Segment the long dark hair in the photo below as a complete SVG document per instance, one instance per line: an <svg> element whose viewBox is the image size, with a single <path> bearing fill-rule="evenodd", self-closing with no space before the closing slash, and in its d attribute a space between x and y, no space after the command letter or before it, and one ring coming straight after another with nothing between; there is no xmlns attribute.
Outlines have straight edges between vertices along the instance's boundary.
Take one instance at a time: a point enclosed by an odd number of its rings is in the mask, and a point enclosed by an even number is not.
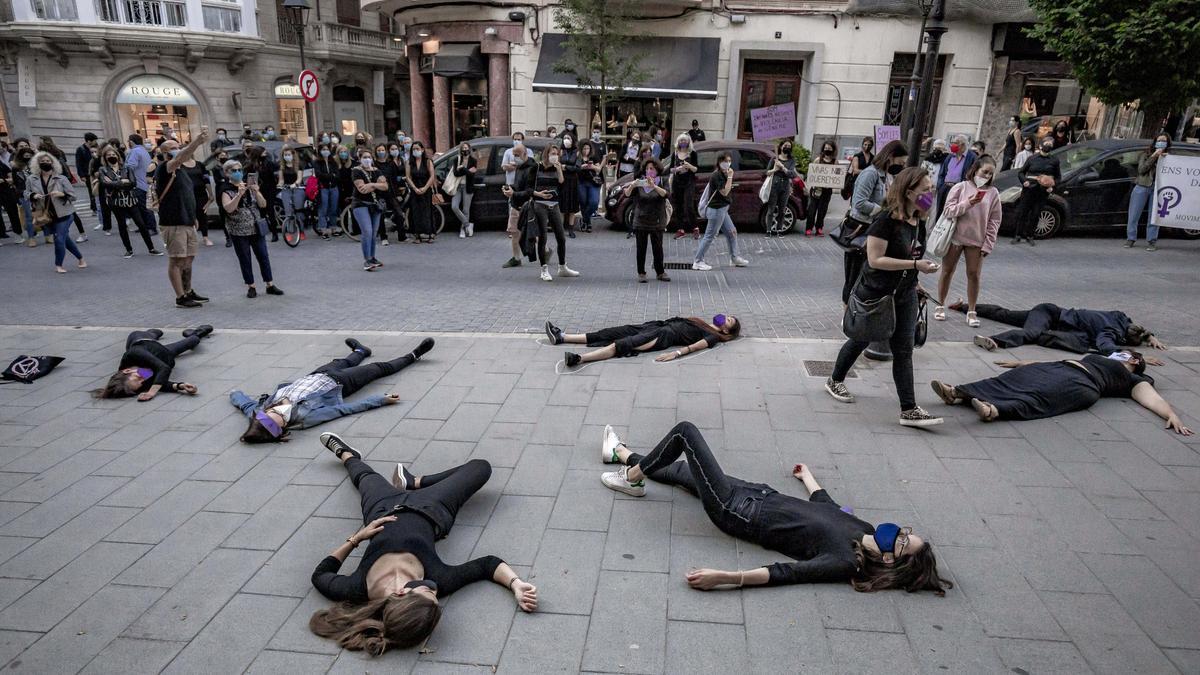
<svg viewBox="0 0 1200 675"><path fill-rule="evenodd" d="M1171 147L1171 136L1165 132L1160 132L1152 138L1148 147L1145 151L1147 155L1152 154L1156 151L1155 145L1159 139L1165 137L1167 145L1165 150L1169 151Z"/></svg>
<svg viewBox="0 0 1200 675"><path fill-rule="evenodd" d="M310 618L309 628L316 635L336 640L341 647L353 651L365 651L372 656L380 656L391 647L406 648L418 645L430 635L440 620L442 609L437 601L414 592L400 596L391 595L358 605L342 602L331 608L316 611Z"/></svg>
<svg viewBox="0 0 1200 675"><path fill-rule="evenodd" d="M422 150L422 155L419 159L420 162L431 161L431 159L425 151L426 149L425 145L420 141L414 141L409 149L409 159L408 163L411 170L414 171L418 168L418 159L415 154L415 150L420 149Z"/></svg>
<svg viewBox="0 0 1200 675"><path fill-rule="evenodd" d="M888 143L876 154L872 164L881 174L886 174L888 167L894 159L907 157L909 153L906 145L901 140L893 140Z"/></svg>
<svg viewBox="0 0 1200 675"><path fill-rule="evenodd" d="M953 582L940 578L937 569L937 560L929 542L925 542L920 550L912 554L899 556L892 564L884 562L881 554L864 547L858 542L854 542L854 547L857 570L851 581L852 588L859 592L873 592L886 589L901 588L909 592L924 590L932 590L939 596L945 596L945 588L953 588Z"/></svg>
<svg viewBox="0 0 1200 675"><path fill-rule="evenodd" d="M118 371L111 376L103 387L92 390L91 395L95 398L105 399L110 398L122 398L131 396L137 391L129 386L128 378L128 374Z"/></svg>
<svg viewBox="0 0 1200 675"><path fill-rule="evenodd" d="M252 416L247 429L240 438L242 442L250 444L265 443L286 442L290 440L289 433L286 428L282 430L282 434L278 437L273 436L261 422Z"/></svg>
<svg viewBox="0 0 1200 675"><path fill-rule="evenodd" d="M991 166L993 170L993 178L989 180L985 187L991 187L996 173L996 163L993 157L985 154L980 156L965 175L964 180L969 181L973 181L979 169L984 166Z"/></svg>

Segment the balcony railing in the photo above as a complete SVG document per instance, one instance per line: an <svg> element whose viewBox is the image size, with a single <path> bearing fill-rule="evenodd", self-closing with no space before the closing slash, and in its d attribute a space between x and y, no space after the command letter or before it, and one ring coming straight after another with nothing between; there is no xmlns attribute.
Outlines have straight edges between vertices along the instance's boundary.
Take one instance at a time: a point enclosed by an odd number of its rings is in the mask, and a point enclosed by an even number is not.
<svg viewBox="0 0 1200 675"><path fill-rule="evenodd" d="M363 48L392 51L399 53L403 53L403 44L395 41L392 34L333 23L310 23L304 29L305 46L317 49L337 49L342 48L350 50ZM295 24L281 16L278 20L278 33L280 42L289 45L298 45L298 38Z"/></svg>
<svg viewBox="0 0 1200 675"><path fill-rule="evenodd" d="M101 22L175 28L187 26L187 9L185 3L168 0L95 0L97 17Z"/></svg>

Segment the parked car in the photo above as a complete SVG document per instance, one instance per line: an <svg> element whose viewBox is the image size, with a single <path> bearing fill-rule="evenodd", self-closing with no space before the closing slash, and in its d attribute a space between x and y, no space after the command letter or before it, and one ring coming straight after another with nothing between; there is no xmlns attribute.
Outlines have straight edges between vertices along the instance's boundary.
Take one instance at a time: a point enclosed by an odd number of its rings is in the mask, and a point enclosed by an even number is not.
<svg viewBox="0 0 1200 675"><path fill-rule="evenodd" d="M1050 153L1060 160L1062 180L1052 193L1040 213L1033 233L1036 238L1043 239L1055 236L1066 230L1123 230L1126 224L1130 194L1136 177L1138 163L1150 141L1143 139L1105 139L1072 144ZM1011 232L1015 225L1017 203L1022 190L1017 169L998 173L993 183L999 191L1003 210L1001 232ZM1200 156L1200 144L1181 144L1172 145L1171 153L1180 155ZM1200 230L1185 230L1167 227L1165 231L1191 238L1200 238ZM1146 222L1147 215L1143 214L1142 223Z"/></svg>
<svg viewBox="0 0 1200 675"><path fill-rule="evenodd" d="M766 177L766 171L774 154L774 145L739 141L705 141L695 144L698 161L696 198L697 202L715 167L717 155L723 151L731 152L734 172L730 216L737 227L756 226L766 230L767 207L759 200L758 193ZM806 218L806 191L803 179L798 176L793 182L793 189L784 218L784 233ZM606 203L607 215L614 224L622 225L632 218L633 201L626 199L622 190L611 190ZM616 185L622 187L634 178L632 173L618 179Z"/></svg>
<svg viewBox="0 0 1200 675"><path fill-rule="evenodd" d="M469 141L477 161L477 172L475 176L475 187L471 207L471 221L477 225L486 224L506 223L508 216L508 202L500 189L505 183L505 173L501 167L504 151L512 147L513 142L510 136L479 137ZM434 166L439 182L444 181L457 153L448 151L434 159ZM527 137L524 144L537 155L549 145L552 139L537 137ZM442 206L448 223L458 223L450 211L449 200L447 196L446 204Z"/></svg>

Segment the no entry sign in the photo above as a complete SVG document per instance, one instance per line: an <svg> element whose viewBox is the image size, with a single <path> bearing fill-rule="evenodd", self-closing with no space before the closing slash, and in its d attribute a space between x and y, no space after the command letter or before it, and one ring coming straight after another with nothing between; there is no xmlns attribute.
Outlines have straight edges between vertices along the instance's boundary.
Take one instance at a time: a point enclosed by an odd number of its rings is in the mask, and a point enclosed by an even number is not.
<svg viewBox="0 0 1200 675"><path fill-rule="evenodd" d="M319 85L316 74L310 70L305 70L300 73L298 80L298 84L301 95L307 102L312 102L317 99L319 92Z"/></svg>

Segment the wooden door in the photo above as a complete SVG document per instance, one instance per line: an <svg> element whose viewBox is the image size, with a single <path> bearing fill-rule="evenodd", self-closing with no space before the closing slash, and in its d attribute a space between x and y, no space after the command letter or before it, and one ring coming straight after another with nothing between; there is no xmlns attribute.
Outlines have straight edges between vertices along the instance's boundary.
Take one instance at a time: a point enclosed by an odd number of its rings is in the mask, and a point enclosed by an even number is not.
<svg viewBox="0 0 1200 675"><path fill-rule="evenodd" d="M745 65L742 86L739 124L737 138L748 140L753 139L750 110L763 107L787 103L798 104L800 92L801 76L803 63L799 61L747 61Z"/></svg>

